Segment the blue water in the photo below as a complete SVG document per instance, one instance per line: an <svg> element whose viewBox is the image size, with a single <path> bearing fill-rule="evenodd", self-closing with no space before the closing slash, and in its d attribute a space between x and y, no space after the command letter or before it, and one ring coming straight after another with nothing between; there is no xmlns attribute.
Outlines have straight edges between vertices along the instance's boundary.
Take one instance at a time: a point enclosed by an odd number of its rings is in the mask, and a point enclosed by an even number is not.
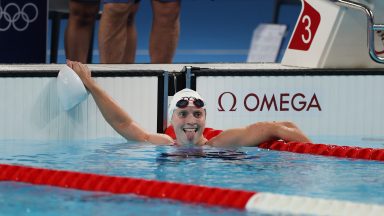
<svg viewBox="0 0 384 216"><path fill-rule="evenodd" d="M374 204L384 204L384 198L381 194L384 190L384 162L344 159L265 150L254 147L235 149L223 149L208 147L192 151L169 146L156 146L148 144L127 142L117 139L99 139L90 141L64 142L42 141L0 141L1 150L0 157L0 163L27 165L41 167L79 171L111 175L126 176L187 183L264 192L344 200ZM97 193L9 182L0 182L0 215L139 215L159 214L164 215L247 215L251 213L230 209L209 207L186 204L177 202L152 199L130 195L114 195L103 193ZM361 145L383 145L380 140L375 140L371 143L360 139Z"/></svg>

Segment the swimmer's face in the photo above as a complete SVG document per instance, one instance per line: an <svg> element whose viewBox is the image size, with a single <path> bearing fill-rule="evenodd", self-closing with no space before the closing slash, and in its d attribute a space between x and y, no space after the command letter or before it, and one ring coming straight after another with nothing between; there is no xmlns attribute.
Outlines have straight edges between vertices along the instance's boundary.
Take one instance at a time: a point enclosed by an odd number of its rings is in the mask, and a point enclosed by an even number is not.
<svg viewBox="0 0 384 216"><path fill-rule="evenodd" d="M194 106L188 106L184 108L177 108L173 113L171 123L174 129L176 136L176 142L181 145L192 145L190 144L199 145L203 145L206 141L203 136L203 132L205 128L206 116L206 111L202 108L198 108Z"/></svg>

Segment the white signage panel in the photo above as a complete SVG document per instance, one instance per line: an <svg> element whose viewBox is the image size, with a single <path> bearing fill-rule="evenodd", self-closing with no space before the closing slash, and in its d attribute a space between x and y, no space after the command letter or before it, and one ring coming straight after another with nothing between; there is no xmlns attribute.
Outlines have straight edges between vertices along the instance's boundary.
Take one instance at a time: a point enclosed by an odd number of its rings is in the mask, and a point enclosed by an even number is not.
<svg viewBox="0 0 384 216"><path fill-rule="evenodd" d="M366 136L381 136L384 132L384 121L380 118L384 104L384 98L380 96L384 90L383 84L384 76L253 76L219 77L202 76L197 78L196 89L207 100L207 126L219 129L225 129L244 126L261 121L293 121L309 135Z"/></svg>

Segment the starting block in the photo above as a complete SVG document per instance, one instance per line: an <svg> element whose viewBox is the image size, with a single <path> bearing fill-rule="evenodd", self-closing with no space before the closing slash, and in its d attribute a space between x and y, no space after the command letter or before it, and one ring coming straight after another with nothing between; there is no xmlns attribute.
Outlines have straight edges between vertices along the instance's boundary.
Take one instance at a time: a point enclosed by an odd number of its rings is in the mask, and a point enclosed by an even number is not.
<svg viewBox="0 0 384 216"><path fill-rule="evenodd" d="M384 58L378 55L383 49L383 42L376 32L384 30L384 25L374 24L378 21L384 24L382 15L384 8L383 0L371 0L370 4L365 1L355 2L344 0L302 0L302 6L301 12L282 61L283 65L313 68L384 68ZM375 9L378 15L379 20L375 20L371 9L367 5Z"/></svg>

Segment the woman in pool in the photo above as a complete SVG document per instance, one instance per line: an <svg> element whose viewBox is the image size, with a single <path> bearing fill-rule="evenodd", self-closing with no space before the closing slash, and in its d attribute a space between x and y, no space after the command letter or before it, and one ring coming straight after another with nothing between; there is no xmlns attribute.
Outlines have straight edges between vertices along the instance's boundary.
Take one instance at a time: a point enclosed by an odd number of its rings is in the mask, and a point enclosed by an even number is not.
<svg viewBox="0 0 384 216"><path fill-rule="evenodd" d="M204 145L219 146L255 146L267 141L282 139L286 141L310 142L309 138L294 124L290 122L259 122L240 128L235 128L222 131L216 130L208 136L207 135L211 130L206 130L206 112L204 100L197 92L190 89L183 89L175 94L168 108L168 112L171 119L170 123L172 127L166 130L166 134L154 133L150 133L141 128L132 118L129 114L122 109L91 77L91 73L87 66L78 62L68 60L66 64L77 73L88 90L89 90L106 121L120 134L127 139L132 140L149 142L155 144L197 145L200 146Z"/></svg>

